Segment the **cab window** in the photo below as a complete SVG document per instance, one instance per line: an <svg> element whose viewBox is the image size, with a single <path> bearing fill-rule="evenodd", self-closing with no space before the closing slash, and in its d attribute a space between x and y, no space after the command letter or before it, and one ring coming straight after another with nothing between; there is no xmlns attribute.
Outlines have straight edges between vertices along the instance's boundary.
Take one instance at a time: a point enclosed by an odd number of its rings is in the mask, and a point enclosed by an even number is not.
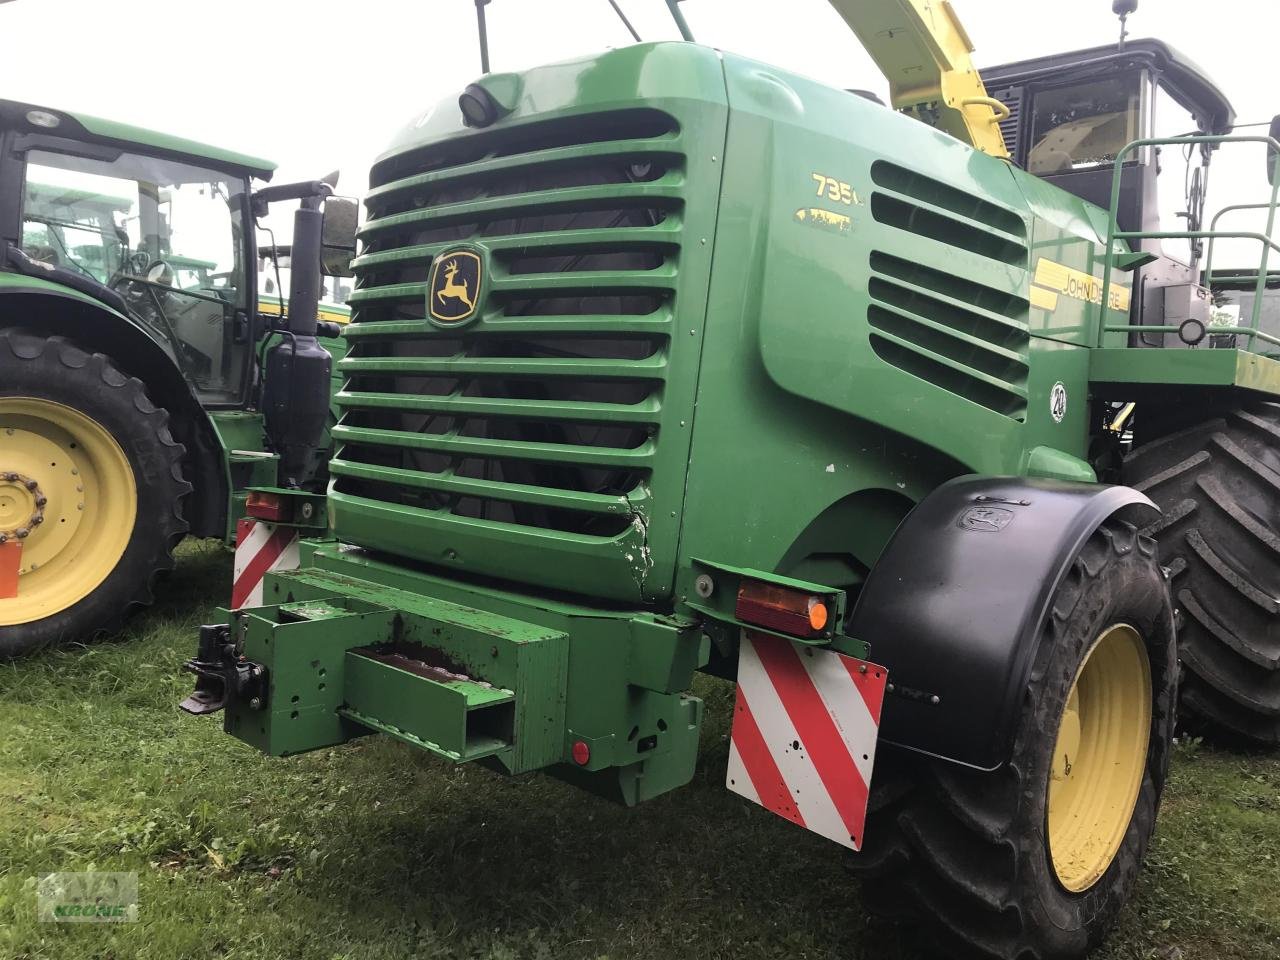
<svg viewBox="0 0 1280 960"><path fill-rule="evenodd" d="M1189 231L1199 228L1192 216L1200 205L1204 181L1202 149L1196 146L1163 145L1156 148L1158 176L1157 183L1159 222L1163 231ZM1201 133L1194 116L1162 86L1156 88L1154 111L1155 138L1170 138ZM1178 238L1161 240L1161 249L1165 255L1189 266L1193 258L1192 240Z"/></svg>
<svg viewBox="0 0 1280 960"><path fill-rule="evenodd" d="M1139 73L1052 89L1043 89L1036 93L1033 102L1032 135L1027 167L1029 172L1039 175L1062 173L1113 163L1120 151L1129 143L1141 137L1142 98Z"/></svg>
<svg viewBox="0 0 1280 960"><path fill-rule="evenodd" d="M113 161L34 149L28 153L23 198L22 247L27 256L85 276L118 292L132 313L164 344L202 401L210 405L237 404L244 393L250 348L237 333L236 315L251 303L244 252L244 181L224 173L173 160L122 151Z"/></svg>

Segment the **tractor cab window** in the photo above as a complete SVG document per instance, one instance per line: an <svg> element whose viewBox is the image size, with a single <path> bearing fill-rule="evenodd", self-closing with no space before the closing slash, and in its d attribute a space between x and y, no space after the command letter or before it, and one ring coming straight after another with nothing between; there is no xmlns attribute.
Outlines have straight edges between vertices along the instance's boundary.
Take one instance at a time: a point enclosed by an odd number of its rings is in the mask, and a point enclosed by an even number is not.
<svg viewBox="0 0 1280 960"><path fill-rule="evenodd" d="M1199 229L1199 213L1204 194L1206 155L1199 146L1162 145L1156 148L1159 223L1161 231L1191 231ZM1175 99L1164 86L1156 87L1154 110L1154 137L1167 138L1200 134L1202 130L1192 114ZM1193 259L1193 243L1186 239L1163 239L1160 244L1165 255L1189 266Z"/></svg>
<svg viewBox="0 0 1280 960"><path fill-rule="evenodd" d="M1141 137L1142 100L1140 74L1133 73L1063 87L1041 89L1035 95L1033 103L1032 133L1027 168L1033 174L1048 175L1110 164L1127 144Z"/></svg>
<svg viewBox="0 0 1280 960"><path fill-rule="evenodd" d="M250 346L237 342L236 313L247 310L249 294L244 249L244 181L233 176L176 161L123 152L110 161L34 149L28 153L24 191L22 247L28 256L83 275L118 292L130 310L169 351L203 402L214 405L237 403L243 394Z"/></svg>
<svg viewBox="0 0 1280 960"><path fill-rule="evenodd" d="M100 194L34 182L27 185L22 244L25 253L34 259L56 265L66 265L103 283L121 266L123 255L123 240L116 232L116 213L128 209L128 200Z"/></svg>

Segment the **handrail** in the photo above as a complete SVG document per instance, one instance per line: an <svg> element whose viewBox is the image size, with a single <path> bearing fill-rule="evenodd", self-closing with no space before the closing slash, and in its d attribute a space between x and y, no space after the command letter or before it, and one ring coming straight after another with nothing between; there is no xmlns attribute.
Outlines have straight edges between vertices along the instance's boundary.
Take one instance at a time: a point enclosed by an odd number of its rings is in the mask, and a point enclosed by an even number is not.
<svg viewBox="0 0 1280 960"><path fill-rule="evenodd" d="M1257 339L1280 347L1280 337L1256 329L1237 326L1209 326L1206 334L1212 336L1224 335L1243 336L1250 340ZM1105 333L1140 333L1155 334L1178 333L1182 328L1178 325L1158 325L1125 324L1121 325L1105 325L1103 329Z"/></svg>
<svg viewBox="0 0 1280 960"><path fill-rule="evenodd" d="M1234 204L1221 208L1210 221L1210 233L1213 234L1216 230L1216 225L1223 216L1228 213L1243 210L1268 209L1269 205L1260 203L1252 204ZM1211 235L1209 239L1209 243L1204 275L1208 280L1212 275L1212 270L1215 236Z"/></svg>
<svg viewBox="0 0 1280 960"><path fill-rule="evenodd" d="M1127 156L1142 148L1155 146L1211 144L1217 146L1227 143L1262 143L1280 152L1280 142L1269 136L1237 135L1197 135L1165 138L1145 138L1133 141L1118 152L1114 160L1102 293L1100 318L1104 317L1112 280L1115 241L1121 239L1195 239L1208 236L1211 243L1216 231L1167 231L1163 232L1119 231L1117 224L1121 184L1122 166ZM1250 339L1260 338L1271 343L1275 338L1257 331L1260 322L1262 300L1266 287L1268 261L1272 248L1280 252L1280 246L1271 240L1276 222L1277 204L1280 199L1280 176L1272 185L1270 202L1257 208L1268 210L1265 233L1239 232L1217 234L1225 238L1259 240L1262 244L1262 254L1250 324ZM1109 327L1101 320L1096 345L1101 347ZM1243 328L1236 327L1225 331L1215 329L1214 333L1236 331L1243 332ZM1218 221L1216 215L1210 227Z"/></svg>

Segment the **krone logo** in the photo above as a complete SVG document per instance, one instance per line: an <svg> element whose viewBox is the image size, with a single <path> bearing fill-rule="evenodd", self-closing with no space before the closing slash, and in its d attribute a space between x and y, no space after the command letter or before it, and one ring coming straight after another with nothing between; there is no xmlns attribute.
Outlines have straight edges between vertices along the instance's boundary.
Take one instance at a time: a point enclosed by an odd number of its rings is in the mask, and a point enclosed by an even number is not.
<svg viewBox="0 0 1280 960"><path fill-rule="evenodd" d="M433 263L428 286L428 311L431 318L442 324L460 324L473 318L479 305L483 274L481 257L477 252L470 250L455 250L439 255Z"/></svg>

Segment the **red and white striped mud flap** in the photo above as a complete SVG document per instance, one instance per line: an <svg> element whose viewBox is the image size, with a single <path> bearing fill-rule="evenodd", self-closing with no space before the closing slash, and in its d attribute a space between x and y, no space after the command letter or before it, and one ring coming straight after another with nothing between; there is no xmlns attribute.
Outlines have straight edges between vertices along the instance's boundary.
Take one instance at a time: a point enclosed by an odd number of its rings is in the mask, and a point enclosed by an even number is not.
<svg viewBox="0 0 1280 960"><path fill-rule="evenodd" d="M248 606L260 606L263 602L263 580L267 572L293 570L299 567L298 528L270 523L249 518L243 518L238 521L234 565L231 609L238 609Z"/></svg>
<svg viewBox="0 0 1280 960"><path fill-rule="evenodd" d="M886 669L849 656L758 633L744 632L740 648L737 685L727 776L728 788L802 827L855 850L861 848L882 703L887 679Z"/></svg>

